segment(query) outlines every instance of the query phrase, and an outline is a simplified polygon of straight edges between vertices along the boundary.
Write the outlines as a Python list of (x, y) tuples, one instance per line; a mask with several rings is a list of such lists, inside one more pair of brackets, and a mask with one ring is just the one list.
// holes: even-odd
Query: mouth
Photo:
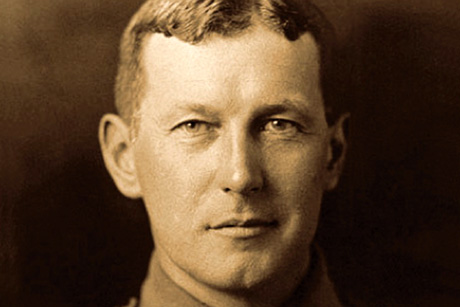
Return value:
[(247, 228), (264, 227), (272, 227), (276, 225), (278, 221), (271, 221), (259, 219), (253, 219), (243, 220), (235, 219), (231, 219), (223, 222), (214, 226), (208, 226), (208, 229), (220, 229), (230, 227), (228, 228), (237, 227)]
[(221, 223), (211, 226), (207, 226), (206, 229), (214, 232), (220, 235), (227, 237), (238, 239), (242, 239), (254, 237), (261, 235), (270, 231), (278, 226), (278, 221), (274, 220), (252, 219), (243, 220), (239, 219), (230, 219)]

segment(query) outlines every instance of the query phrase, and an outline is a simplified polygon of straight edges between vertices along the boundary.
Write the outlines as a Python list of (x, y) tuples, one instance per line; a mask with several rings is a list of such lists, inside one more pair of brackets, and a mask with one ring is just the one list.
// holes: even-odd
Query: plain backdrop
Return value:
[[(116, 69), (118, 41), (122, 30), (142, 1), (76, 0), (0, 0), (0, 305), (69, 306), (110, 306), (123, 303), (128, 296), (135, 295), (144, 275), (152, 244), (145, 213), (141, 202), (128, 200), (119, 195), (104, 168), (97, 142), (97, 123), (103, 112), (114, 112), (112, 87)], [(325, 250), (331, 273), (340, 295), (354, 304), (365, 306), (385, 305), (454, 306), (460, 303), (460, 4), (458, 0), (334, 0), (318, 1), (318, 5), (323, 8), (337, 28), (343, 54), (343, 102), (351, 105), (352, 113), (349, 135), (350, 145), (346, 169), (339, 188), (325, 198), (318, 240)]]

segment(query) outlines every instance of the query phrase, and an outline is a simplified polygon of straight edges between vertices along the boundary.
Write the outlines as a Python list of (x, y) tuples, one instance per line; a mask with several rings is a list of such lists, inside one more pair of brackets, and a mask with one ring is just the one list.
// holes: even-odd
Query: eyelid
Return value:
[(171, 130), (172, 131), (184, 126), (187, 124), (192, 123), (203, 124), (207, 124), (207, 122), (202, 120), (194, 119), (188, 119), (190, 120), (185, 120), (180, 122), (174, 126), (173, 127)]
[[(189, 138), (206, 137), (204, 136), (210, 137), (215, 135), (215, 128), (219, 126), (215, 123), (213, 123), (205, 120), (192, 119), (186, 120), (181, 122), (175, 126), (171, 129), (171, 133), (174, 133), (184, 138)], [(186, 125), (193, 123), (195, 127), (189, 127)]]
[(303, 126), (298, 122), (295, 120), (285, 118), (281, 117), (272, 117), (274, 118), (269, 118), (262, 121), (262, 126), (264, 126), (269, 123), (271, 122), (278, 121), (290, 124), (299, 129)]
[(189, 118), (191, 119), (185, 119), (180, 121), (176, 124), (170, 129), (171, 131), (176, 129), (189, 123), (207, 124), (208, 125), (216, 126), (216, 124), (211, 121), (203, 119), (193, 118)]
[[(270, 118), (263, 120), (259, 128), (260, 132), (267, 137), (274, 137), (279, 138), (277, 137), (287, 138), (291, 139), (299, 137), (302, 135), (306, 134), (305, 128), (301, 124), (294, 120), (277, 117), (275, 118)], [(282, 126), (277, 127), (275, 126), (270, 126), (276, 121), (281, 122)]]

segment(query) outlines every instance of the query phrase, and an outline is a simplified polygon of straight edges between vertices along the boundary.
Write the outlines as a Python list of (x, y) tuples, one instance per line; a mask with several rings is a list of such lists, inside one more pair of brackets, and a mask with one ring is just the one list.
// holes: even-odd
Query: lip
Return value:
[(238, 239), (242, 239), (254, 237), (261, 235), (277, 227), (278, 223), (276, 220), (252, 219), (248, 219), (244, 220), (232, 218), (218, 224), (211, 226), (207, 227), (207, 230), (213, 231), (217, 234), (227, 237)]

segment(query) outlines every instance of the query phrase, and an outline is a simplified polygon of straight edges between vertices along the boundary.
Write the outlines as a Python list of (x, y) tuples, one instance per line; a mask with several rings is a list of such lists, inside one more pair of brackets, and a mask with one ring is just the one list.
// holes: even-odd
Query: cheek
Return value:
[[(142, 192), (142, 197), (145, 204), (151, 220), (162, 220), (151, 217), (161, 216), (163, 220), (169, 220), (174, 219), (174, 207), (180, 202), (178, 198), (180, 194), (182, 183), (180, 182), (181, 177), (176, 174), (176, 167), (181, 167), (173, 161), (172, 156), (167, 154), (167, 148), (158, 143), (150, 142), (142, 142), (139, 139), (136, 150), (136, 163), (137, 175)], [(158, 148), (164, 148), (161, 150)]]
[(326, 156), (326, 151), (322, 144), (314, 144), (309, 146), (302, 145), (280, 148), (270, 148), (266, 153), (266, 169), (267, 175), (272, 183), (277, 183), (285, 187), (288, 192), (296, 194), (300, 192), (313, 191), (320, 187), (325, 174)]
[(194, 219), (198, 211), (197, 200), (202, 193), (203, 187), (209, 186), (205, 183), (208, 172), (201, 167), (204, 164), (191, 158), (188, 154), (161, 142), (155, 142), (139, 142), (136, 154), (136, 165), (138, 172), (138, 176), (142, 191), (142, 197), (146, 206), (151, 222), (153, 228), (170, 229), (169, 232), (179, 232), (181, 228), (191, 227)]
[(288, 220), (292, 221), (292, 227), (299, 227), (304, 230), (316, 228), (316, 220), (320, 210), (323, 192), (323, 183), (326, 160), (323, 147), (317, 146), (300, 146), (284, 151), (277, 151), (281, 155), (273, 153), (267, 161), (266, 177), (269, 188), (278, 200), (277, 203), (282, 204), (280, 213)]

